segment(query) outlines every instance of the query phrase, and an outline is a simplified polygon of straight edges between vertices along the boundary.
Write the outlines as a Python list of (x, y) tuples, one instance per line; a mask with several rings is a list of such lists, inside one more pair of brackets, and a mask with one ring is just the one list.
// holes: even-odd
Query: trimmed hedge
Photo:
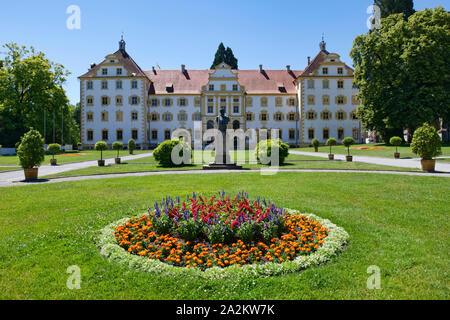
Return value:
[(289, 144), (283, 143), (281, 139), (273, 140), (267, 139), (269, 140), (263, 140), (258, 143), (255, 152), (258, 162), (267, 165), (272, 165), (270, 160), (272, 155), (272, 150), (278, 150), (279, 156), (279, 165), (283, 165), (285, 162), (285, 160), (289, 154)]

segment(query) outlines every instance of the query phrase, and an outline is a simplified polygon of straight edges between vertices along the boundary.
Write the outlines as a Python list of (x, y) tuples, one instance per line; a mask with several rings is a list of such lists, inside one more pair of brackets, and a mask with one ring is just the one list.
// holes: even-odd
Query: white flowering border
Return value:
[(247, 265), (240, 267), (235, 265), (224, 268), (215, 267), (209, 268), (204, 271), (198, 268), (176, 267), (157, 260), (128, 253), (125, 249), (118, 245), (115, 239), (114, 232), (117, 227), (127, 222), (131, 218), (125, 218), (110, 224), (101, 230), (99, 241), (100, 253), (111, 261), (119, 263), (137, 271), (147, 272), (156, 275), (179, 276), (185, 276), (199, 277), (209, 279), (231, 279), (273, 276), (295, 272), (312, 266), (316, 266), (325, 263), (340, 252), (349, 239), (349, 234), (342, 228), (337, 226), (327, 219), (323, 219), (313, 214), (303, 214), (296, 210), (286, 209), (291, 215), (302, 215), (320, 222), (324, 227), (328, 229), (328, 235), (322, 245), (316, 251), (309, 255), (296, 257), (293, 261), (288, 261), (281, 263), (272, 263)]

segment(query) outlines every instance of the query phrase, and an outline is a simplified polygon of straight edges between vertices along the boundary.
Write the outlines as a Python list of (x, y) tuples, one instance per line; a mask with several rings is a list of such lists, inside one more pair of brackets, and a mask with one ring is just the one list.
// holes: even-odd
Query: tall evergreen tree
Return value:
[(385, 18), (392, 14), (404, 13), (405, 20), (415, 12), (414, 8), (413, 0), (374, 0), (374, 4), (380, 7), (381, 11), (381, 18)]
[(234, 56), (232, 49), (228, 47), (225, 50), (225, 46), (221, 42), (216, 52), (215, 57), (210, 69), (214, 69), (218, 64), (224, 62), (232, 67), (232, 69), (238, 69), (238, 61)]

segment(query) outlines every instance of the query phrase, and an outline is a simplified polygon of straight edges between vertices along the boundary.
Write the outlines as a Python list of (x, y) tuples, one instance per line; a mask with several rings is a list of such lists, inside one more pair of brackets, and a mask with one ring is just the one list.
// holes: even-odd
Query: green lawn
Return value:
[[(100, 151), (95, 151), (89, 150), (87, 151), (80, 151), (78, 155), (76, 152), (68, 154), (77, 154), (75, 155), (60, 154), (55, 156), (58, 164), (64, 164), (78, 162), (100, 159)], [(0, 165), (19, 165), (19, 161), (17, 156), (6, 156), (0, 155)], [(117, 152), (112, 150), (108, 150), (103, 152), (103, 156), (105, 159), (112, 158), (116, 156)], [(51, 155), (46, 155), (44, 160), (43, 165), (50, 164)], [(146, 153), (151, 151), (134, 150), (134, 154)], [(121, 152), (122, 156), (129, 155), (127, 151)]]
[(18, 170), (22, 170), (22, 168), (20, 167), (0, 167), (0, 172), (4, 172)]
[[(357, 150), (351, 149), (350, 151), (351, 155), (362, 156), (369, 156), (380, 157), (393, 158), (396, 148), (392, 146), (384, 144), (365, 144), (361, 145), (355, 145), (350, 148), (361, 147), (379, 147), (387, 149), (375, 150)], [(418, 156), (413, 153), (409, 145), (408, 145), (398, 147), (399, 152), (401, 158), (417, 158)], [(338, 154), (347, 154), (347, 149), (344, 145), (340, 145), (333, 147), (333, 153)], [(445, 143), (442, 147), (442, 154), (445, 156), (450, 156), (450, 143)], [(290, 149), (292, 150), (308, 152), (314, 152), (314, 148), (300, 148)], [(329, 147), (325, 146), (319, 146), (319, 152), (324, 153), (329, 153)]]
[[(449, 215), (450, 199), (443, 193), (450, 188), (450, 179), (435, 177), (421, 177), (344, 173), (280, 173), (275, 176), (263, 176), (257, 173), (186, 175), (134, 177), (2, 188), (0, 194), (0, 299), (446, 299), (450, 298), (448, 287), (449, 245)], [(209, 194), (223, 189), (232, 194), (244, 188), (252, 197), (261, 196), (272, 199), (281, 206), (319, 215), (344, 228), (350, 235), (349, 245), (340, 255), (327, 264), (294, 274), (254, 280), (207, 281), (185, 277), (154, 276), (144, 273), (132, 271), (101, 256), (95, 243), (99, 231), (106, 225), (123, 217), (141, 214), (151, 204), (167, 195), (184, 197), (193, 190)], [(67, 268), (75, 264), (81, 268), (81, 290), (66, 289)], [(366, 289), (367, 267), (377, 265), (381, 271), (381, 290)]]
[[(186, 166), (170, 168), (160, 166), (156, 161), (153, 156), (139, 159), (127, 161), (119, 165), (110, 165), (103, 167), (96, 166), (82, 169), (74, 170), (46, 176), (44, 178), (50, 178), (89, 175), (101, 174), (120, 173), (159, 171), (172, 170), (202, 170), (203, 165), (197, 164)], [(331, 169), (354, 170), (390, 170), (413, 171), (420, 171), (418, 169), (394, 167), (357, 162), (331, 161), (319, 157), (305, 156), (292, 154), (288, 156), (286, 163), (279, 169)], [(256, 169), (266, 167), (255, 163), (248, 163), (243, 165), (243, 169)]]

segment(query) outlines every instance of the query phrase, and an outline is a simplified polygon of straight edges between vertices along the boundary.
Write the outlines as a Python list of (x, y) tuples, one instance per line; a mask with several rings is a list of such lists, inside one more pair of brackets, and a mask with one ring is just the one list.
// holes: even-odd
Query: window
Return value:
[(352, 87), (354, 89), (358, 89), (358, 88), (357, 84), (353, 84)]
[(134, 96), (131, 98), (131, 105), (137, 105), (138, 103), (138, 97)]
[(123, 131), (120, 129), (119, 128), (116, 132), (116, 139), (119, 141), (123, 140)]
[(122, 68), (117, 68), (116, 71), (116, 75), (122, 75)]
[(171, 121), (172, 119), (172, 115), (170, 113), (167, 113), (163, 114), (163, 120), (166, 121)]
[(354, 121), (358, 120), (358, 118), (356, 112), (357, 111), (352, 111), (350, 116), (351, 120), (356, 120)]
[(345, 97), (343, 96), (338, 96), (336, 99), (336, 103), (339, 105), (341, 105), (345, 104)]
[(223, 91), (226, 91), (226, 84), (221, 84), (220, 88), (222, 92)]
[(132, 80), (131, 83), (131, 88), (133, 89), (137, 89), (138, 88), (138, 84), (137, 80)]
[(208, 108), (208, 113), (213, 113), (214, 111), (214, 110), (213, 106), (209, 105)]
[(330, 97), (328, 95), (324, 95), (323, 97), (322, 95), (322, 104), (325, 105), (329, 105), (330, 103)]
[(239, 103), (240, 101), (240, 99), (238, 98), (234, 98), (233, 101), (235, 103)]
[(338, 74), (341, 75), (343, 74), (343, 68), (338, 68), (337, 71)]
[(209, 91), (214, 91), (214, 86), (215, 85), (211, 84), (209, 86)]
[(157, 140), (158, 138), (158, 131), (156, 130), (152, 130), (151, 133), (151, 139), (153, 140)]
[(314, 129), (308, 129), (308, 137), (310, 140), (314, 139)]
[(92, 81), (88, 81), (87, 84), (87, 89), (93, 89), (93, 82)]
[(288, 116), (288, 120), (291, 121), (295, 121), (296, 115), (295, 113), (289, 113)]
[(337, 83), (337, 88), (339, 89), (343, 89), (344, 87), (344, 81), (342, 80), (338, 80)]
[(323, 138), (324, 140), (328, 140), (329, 138), (329, 129), (323, 129)]
[(180, 106), (186, 106), (186, 99), (185, 98), (181, 98), (180, 101)]
[(103, 141), (107, 141), (108, 139), (108, 130), (102, 130), (102, 139)]
[(201, 114), (200, 113), (196, 113), (195, 115), (194, 113), (194, 121), (200, 121), (201, 119)]
[(339, 128), (338, 131), (338, 139), (340, 140), (344, 139), (344, 130), (343, 128)]
[(352, 130), (352, 135), (354, 140), (359, 140), (359, 136), (360, 132), (359, 129), (355, 128)]
[(282, 98), (280, 97), (276, 97), (275, 101), (275, 105), (279, 107), (283, 106), (282, 105)]
[(201, 99), (199, 97), (195, 97), (194, 100), (194, 105), (198, 107), (199, 106), (201, 105)]
[(213, 103), (214, 101), (214, 99), (212, 98), (208, 98), (208, 103)]
[(158, 121), (158, 114), (156, 113), (152, 113), (151, 116), (151, 121)]
[(310, 89), (314, 89), (314, 80), (308, 80), (307, 83), (307, 88)]
[(262, 97), (261, 100), (261, 106), (263, 107), (267, 107), (268, 103), (268, 99), (266, 97)]
[(328, 68), (323, 68), (322, 71), (323, 76), (324, 75), (328, 75)]
[(345, 119), (345, 115), (343, 111), (339, 111), (338, 113), (337, 111), (337, 119), (339, 120), (343, 120)]
[(246, 105), (249, 106), (253, 106), (253, 98), (249, 97), (247, 97), (246, 100)]
[(104, 68), (102, 70), (102, 75), (107, 75), (108, 73), (108, 69)]
[(308, 105), (315, 105), (315, 96), (313, 95), (309, 95), (308, 98), (308, 102), (307, 100)]
[(238, 85), (237, 84), (233, 84), (232, 89), (234, 91), (238, 91)]
[(275, 120), (278, 121), (282, 121), (282, 114), (280, 113), (276, 113), (275, 116)]
[(358, 105), (360, 104), (359, 101), (358, 97), (356, 95), (352, 95), (352, 104), (354, 105)]
[(261, 116), (261, 121), (267, 121), (267, 114), (266, 113), (262, 113)]
[(180, 113), (179, 118), (180, 121), (186, 121), (187, 117), (186, 113)]
[(123, 112), (119, 110), (120, 111), (116, 111), (116, 121), (120, 122), (123, 121)]
[(329, 89), (329, 80), (323, 80), (323, 89)]
[(122, 96), (116, 96), (116, 104), (117, 106), (121, 106), (123, 105)]
[(233, 108), (233, 113), (239, 113), (239, 106), (238, 105), (234, 105)]
[(122, 80), (117, 80), (116, 83), (116, 89), (122, 89), (123, 85), (122, 87)]
[(252, 121), (253, 119), (252, 113), (247, 113), (246, 116), (246, 120), (248, 121)]
[(102, 96), (102, 105), (105, 106), (109, 105), (109, 99), (110, 101), (109, 97), (105, 96)]
[(165, 140), (170, 140), (171, 138), (171, 131), (169, 130), (165, 130), (164, 134), (165, 138)]
[(165, 99), (164, 100), (164, 105), (167, 106), (171, 106), (171, 99), (167, 98)]
[(289, 101), (288, 102), (289, 106), (295, 106), (295, 98), (291, 98), (287, 100)]
[(289, 140), (295, 140), (295, 130), (293, 129), (289, 129)]
[(101, 86), (102, 89), (108, 89), (108, 82), (106, 81), (102, 81)]
[(151, 105), (155, 107), (159, 105), (158, 104), (159, 100), (157, 99), (152, 99), (151, 101)]
[(138, 120), (138, 113), (134, 111), (132, 112), (131, 113), (131, 120), (134, 121)]
[(93, 132), (92, 130), (88, 130), (87, 133), (87, 139), (88, 141), (92, 141), (93, 139)]
[(315, 120), (316, 118), (316, 113), (313, 111), (308, 111), (307, 114), (307, 119), (310, 120)]
[(93, 121), (93, 112), (89, 112), (86, 114), (86, 118), (88, 122), (89, 120), (89, 122)]
[(331, 115), (329, 111), (323, 111), (321, 115), (322, 120), (329, 120), (331, 119)]
[(104, 111), (101, 113), (101, 121), (107, 122), (108, 120), (108, 112)]
[(93, 98), (92, 96), (88, 96), (86, 100), (87, 106), (93, 106)]
[(132, 129), (131, 131), (131, 135), (133, 140), (137, 140), (138, 138), (138, 130), (136, 129)]

